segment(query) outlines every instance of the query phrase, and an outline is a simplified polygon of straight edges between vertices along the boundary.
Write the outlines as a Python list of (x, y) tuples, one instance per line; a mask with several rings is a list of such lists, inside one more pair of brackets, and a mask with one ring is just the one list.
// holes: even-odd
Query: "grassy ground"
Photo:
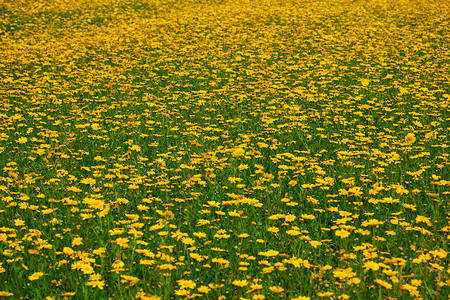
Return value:
[(446, 299), (450, 293), (449, 243), (449, 207), (450, 1), (399, 0), (255, 1), (58, 0), (15, 1), (5, 0), (0, 3), (0, 296), (23, 299), (308, 299), (324, 298), (335, 299)]

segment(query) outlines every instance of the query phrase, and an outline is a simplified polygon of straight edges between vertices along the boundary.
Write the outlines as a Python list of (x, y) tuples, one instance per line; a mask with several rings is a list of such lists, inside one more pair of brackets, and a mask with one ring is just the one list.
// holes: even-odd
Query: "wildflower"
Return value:
[(413, 133), (408, 133), (405, 137), (405, 141), (407, 145), (409, 145), (413, 144), (416, 140), (415, 134)]
[(0, 291), (0, 297), (7, 297), (14, 296), (14, 294), (9, 292), (4, 291)]
[(337, 230), (335, 231), (335, 235), (341, 238), (342, 239), (348, 237), (350, 234), (350, 232), (346, 230), (342, 229), (341, 230)]
[(310, 245), (314, 247), (314, 248), (318, 248), (316, 247), (322, 245), (322, 242), (318, 241), (309, 241)]
[(285, 215), (285, 221), (288, 222), (293, 222), (296, 218), (296, 216), (291, 214), (287, 214), (289, 215)]
[(27, 278), (31, 281), (34, 281), (38, 279), (44, 275), (44, 273), (42, 272), (36, 272), (34, 273), (30, 276)]
[(16, 142), (20, 144), (23, 144), (27, 142), (29, 140), (25, 137), (20, 137)]
[(420, 294), (417, 289), (418, 288), (414, 286), (409, 284), (405, 284), (401, 286), (401, 289), (406, 290), (409, 292), (410, 296), (415, 297), (419, 297), (420, 295)]
[(355, 271), (354, 273), (351, 267), (346, 269), (341, 269), (337, 268), (337, 269), (333, 271), (333, 276), (342, 280), (356, 276), (356, 275)]
[(288, 182), (288, 185), (293, 186), (297, 185), (298, 181), (294, 180), (292, 180)]
[(285, 290), (280, 286), (272, 286), (268, 288), (275, 294), (283, 292)]
[(416, 223), (420, 223), (421, 222), (425, 223), (429, 226), (432, 226), (432, 224), (430, 220), (431, 219), (424, 216), (419, 215), (415, 217), (417, 218), (415, 219)]
[(177, 282), (179, 286), (180, 284), (180, 288), (185, 288), (194, 289), (196, 287), (196, 283), (194, 281), (190, 280), (178, 280)]
[(244, 164), (241, 164), (238, 166), (238, 170), (241, 171), (249, 168), (248, 165)]
[(259, 252), (258, 255), (269, 257), (273, 257), (278, 255), (279, 253), (279, 251), (273, 250), (268, 250), (270, 251), (263, 252)]
[(368, 221), (364, 221), (362, 224), (363, 227), (372, 226), (378, 226), (383, 224), (385, 223), (376, 219), (371, 219)]
[(101, 290), (103, 290), (105, 285), (105, 282), (102, 280), (92, 280), (94, 281), (90, 281), (86, 283), (86, 285), (99, 288)]
[(233, 155), (231, 156), (238, 157), (243, 156), (245, 154), (245, 150), (243, 148), (239, 147), (235, 148), (234, 148), (231, 154)]
[(127, 238), (119, 238), (114, 241), (119, 247), (120, 245), (120, 247), (125, 249), (131, 247), (127, 244), (129, 243), (129, 239)]
[(110, 271), (113, 272), (118, 273), (125, 270), (124, 268), (123, 270), (123, 268), (125, 264), (120, 260), (116, 260), (112, 265), (113, 269)]
[(83, 179), (79, 182), (86, 185), (91, 185), (91, 186), (96, 184), (96, 180), (92, 178), (87, 178)]
[(14, 221), (14, 225), (17, 226), (23, 226), (25, 225), (25, 221), (19, 219), (15, 219)]
[(272, 233), (278, 233), (279, 232), (279, 228), (277, 227), (269, 227), (267, 230)]
[(139, 278), (131, 276), (125, 275), (121, 275), (121, 279), (122, 277), (121, 283), (129, 283), (131, 287), (132, 286), (136, 285), (140, 280)]
[(77, 237), (73, 239), (72, 242), (72, 246), (78, 246), (83, 244), (82, 239), (82, 237)]
[(231, 283), (234, 285), (240, 287), (244, 287), (248, 285), (249, 284), (247, 280), (235, 280)]
[(297, 230), (287, 230), (286, 232), (287, 234), (292, 236), (296, 236), (301, 234), (301, 232)]
[(332, 292), (318, 292), (317, 295), (321, 298), (325, 298), (333, 296), (335, 294)]
[(351, 285), (356, 285), (360, 283), (361, 281), (362, 280), (356, 277), (354, 277), (346, 281), (346, 284)]
[(374, 281), (386, 289), (390, 290), (391, 288), (392, 290), (392, 284), (389, 283), (383, 280), (379, 279), (375, 279)]
[(197, 288), (198, 292), (206, 294), (210, 292), (208, 291), (210, 291), (212, 290), (208, 287), (203, 285)]
[(370, 270), (377, 271), (380, 267), (381, 266), (377, 263), (372, 261), (368, 261), (364, 263), (363, 267), (367, 269), (372, 269)]
[(138, 145), (131, 145), (133, 146), (129, 149), (132, 151), (137, 151), (137, 152), (141, 151), (141, 147)]

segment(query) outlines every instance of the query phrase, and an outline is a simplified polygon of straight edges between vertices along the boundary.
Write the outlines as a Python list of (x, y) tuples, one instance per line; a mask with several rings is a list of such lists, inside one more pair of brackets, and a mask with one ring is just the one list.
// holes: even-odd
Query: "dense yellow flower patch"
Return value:
[(400, 0), (250, 1), (63, 0), (37, 1), (2, 1), (0, 11), (0, 297), (31, 299), (358, 299), (389, 298), (444, 299), (450, 295), (449, 241), (450, 237), (449, 107), (450, 103), (450, 4), (445, 1)]

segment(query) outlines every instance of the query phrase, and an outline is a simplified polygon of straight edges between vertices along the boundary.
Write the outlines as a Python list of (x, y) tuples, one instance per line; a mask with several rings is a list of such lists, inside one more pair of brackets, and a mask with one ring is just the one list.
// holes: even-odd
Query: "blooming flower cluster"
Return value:
[(89, 0), (29, 1), (3, 1), (0, 8), (0, 296), (15, 299), (299, 299), (447, 298), (450, 293), (449, 242), (450, 223), (449, 86), (450, 55), (449, 6), (441, 1), (326, 0), (322, 1), (230, 0), (219, 1)]

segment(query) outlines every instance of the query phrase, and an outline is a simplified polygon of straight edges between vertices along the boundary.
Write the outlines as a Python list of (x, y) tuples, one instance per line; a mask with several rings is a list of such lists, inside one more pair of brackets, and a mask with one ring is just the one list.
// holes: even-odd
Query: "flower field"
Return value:
[(12, 299), (341, 299), (448, 299), (450, 294), (450, 149), (450, 2), (433, 0), (220, 0), (54, 0), (16, 1), (0, 1), (0, 296)]

